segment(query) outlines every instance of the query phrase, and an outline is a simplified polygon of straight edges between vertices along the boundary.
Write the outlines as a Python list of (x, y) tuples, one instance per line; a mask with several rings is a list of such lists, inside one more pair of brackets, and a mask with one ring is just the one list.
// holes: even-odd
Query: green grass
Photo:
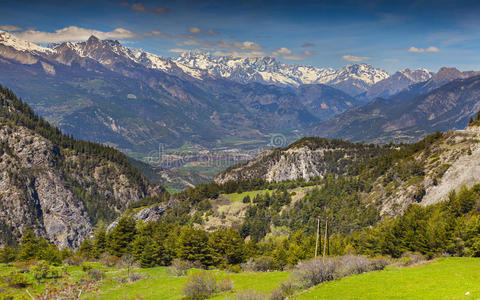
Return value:
[[(390, 268), (385, 270), (347, 277), (336, 281), (328, 282), (299, 295), (298, 299), (476, 299), (480, 298), (480, 258), (442, 258), (422, 266), (403, 268)], [(469, 292), (469, 296), (464, 295)]]
[(269, 192), (271, 193), (273, 191), (269, 190), (256, 190), (254, 191), (250, 191), (239, 193), (223, 194), (223, 196), (230, 200), (232, 202), (242, 201), (244, 197), (248, 196), (252, 199), (259, 194), (261, 194)]
[[(187, 278), (186, 276), (178, 277), (174, 277), (169, 275), (166, 267), (159, 267), (155, 268), (137, 270), (134, 272), (140, 272), (148, 275), (151, 277), (137, 282), (126, 284), (120, 284), (114, 281), (107, 281), (101, 287), (99, 292), (90, 295), (86, 295), (83, 299), (134, 299), (138, 296), (143, 296), (139, 299), (182, 299), (182, 289)], [(232, 280), (234, 285), (232, 292), (220, 294), (210, 299), (225, 299), (237, 292), (246, 289), (259, 291), (267, 293), (279, 286), (280, 282), (288, 280), (289, 272), (249, 273), (230, 273), (215, 270), (213, 271), (207, 271), (214, 273), (217, 279), (228, 278)], [(193, 270), (192, 272), (198, 272), (198, 270)]]

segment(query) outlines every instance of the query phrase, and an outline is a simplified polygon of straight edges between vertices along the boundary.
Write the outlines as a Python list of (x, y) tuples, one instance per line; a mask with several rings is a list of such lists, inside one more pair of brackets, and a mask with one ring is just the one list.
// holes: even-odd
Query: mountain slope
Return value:
[(164, 194), (164, 189), (150, 185), (137, 169), (131, 166), (123, 154), (111, 148), (92, 143), (75, 140), (63, 134), (57, 129), (35, 115), (31, 109), (14, 95), (11, 91), (0, 87), (0, 170), (0, 226), (2, 230), (0, 244), (16, 240), (28, 229), (33, 229), (37, 235), (45, 237), (62, 248), (69, 247), (76, 248), (91, 232), (94, 225), (100, 222), (110, 222), (131, 203), (149, 195)]
[(374, 157), (388, 153), (394, 149), (388, 146), (383, 146), (356, 144), (340, 140), (330, 140), (318, 138), (303, 138), (285, 148), (280, 148), (264, 151), (256, 158), (245, 163), (233, 166), (217, 175), (214, 182), (221, 183), (225, 183), (229, 181), (242, 181), (252, 179), (262, 178), (269, 182), (277, 182), (287, 180), (295, 180), (301, 178), (307, 180), (316, 177), (323, 177), (327, 174), (344, 174), (354, 165), (367, 162)]
[[(453, 81), (422, 95), (411, 94), (407, 92), (401, 93), (389, 99), (379, 98), (362, 107), (353, 108), (330, 120), (323, 122), (312, 130), (313, 135), (334, 138), (342, 138), (353, 141), (366, 141), (384, 143), (391, 141), (402, 142), (409, 142), (417, 140), (433, 132), (464, 128), (468, 122), (469, 118), (475, 114), (480, 108), (479, 96), (480, 92), (480, 75), (464, 79), (459, 79)], [(433, 80), (421, 85), (422, 89), (436, 84)]]

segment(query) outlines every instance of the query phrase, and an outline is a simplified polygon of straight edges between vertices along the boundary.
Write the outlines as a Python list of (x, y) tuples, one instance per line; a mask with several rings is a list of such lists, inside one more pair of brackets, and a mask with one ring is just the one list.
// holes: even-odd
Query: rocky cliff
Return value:
[(394, 149), (388, 146), (378, 146), (371, 144), (357, 144), (339, 140), (330, 140), (319, 138), (303, 138), (296, 142), (285, 148), (267, 150), (263, 152), (256, 158), (245, 163), (234, 166), (217, 175), (215, 182), (219, 183), (256, 178), (262, 178), (270, 182), (277, 182), (287, 180), (292, 180), (303, 179), (308, 180), (314, 177), (322, 177), (328, 173), (337, 174), (343, 174), (347, 172), (350, 167), (358, 163), (367, 162), (376, 156), (388, 153)]
[(93, 226), (100, 222), (110, 222), (131, 203), (146, 196), (164, 193), (163, 188), (151, 186), (136, 168), (131, 166), (123, 154), (111, 148), (97, 144), (75, 140), (63, 134), (57, 129), (35, 115), (29, 107), (14, 96), (12, 92), (0, 87), (0, 227), (2, 231), (0, 235), (0, 244), (16, 241), (27, 229), (33, 229), (36, 234), (44, 237), (62, 248), (69, 247), (76, 248), (90, 233)]

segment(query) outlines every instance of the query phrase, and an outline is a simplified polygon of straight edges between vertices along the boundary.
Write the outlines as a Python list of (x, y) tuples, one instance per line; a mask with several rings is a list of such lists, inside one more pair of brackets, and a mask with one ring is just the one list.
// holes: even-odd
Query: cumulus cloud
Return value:
[(163, 7), (159, 7), (151, 9), (147, 9), (144, 5), (144, 4), (139, 2), (131, 4), (130, 3), (126, 1), (119, 2), (121, 6), (128, 7), (133, 10), (138, 12), (145, 13), (165, 14), (169, 12), (171, 10), (170, 9)]
[(147, 11), (142, 3), (135, 3), (130, 6), (132, 10), (139, 11), (137, 12), (142, 12), (146, 13)]
[(159, 14), (165, 14), (169, 13), (170, 9), (169, 8), (161, 7), (156, 7), (158, 8), (154, 8), (153, 12)]
[(20, 38), (31, 42), (38, 43), (55, 43), (69, 41), (79, 41), (86, 40), (92, 35), (93, 35), (100, 39), (127, 39), (137, 37), (139, 35), (134, 33), (129, 30), (121, 28), (117, 28), (109, 32), (105, 32), (97, 30), (91, 29), (82, 28), (74, 26), (70, 26), (65, 28), (59, 29), (54, 32), (49, 32), (33, 30), (29, 30), (17, 33), (14, 34)]
[(204, 32), (208, 35), (214, 35), (218, 34), (218, 33), (210, 29), (209, 29)]
[(196, 34), (201, 32), (201, 29), (197, 27), (191, 27), (189, 30), (190, 33), (192, 33)]
[(14, 25), (0, 25), (0, 30), (9, 31), (18, 31), (22, 30), (22, 28)]
[(416, 53), (431, 52), (438, 52), (440, 51), (439, 48), (435, 47), (436, 46), (431, 46), (427, 48), (417, 48), (413, 46), (411, 46), (408, 50), (408, 52)]
[(368, 60), (371, 58), (369, 57), (361, 56), (345, 55), (341, 57), (343, 58), (342, 59), (347, 61), (354, 62), (359, 62), (363, 61)]
[(177, 46), (182, 46), (186, 45), (189, 46), (196, 45), (200, 45), (200, 42), (192, 39), (188, 40), (187, 40), (177, 44)]
[(287, 55), (283, 56), (284, 59), (291, 60), (303, 60), (306, 58), (303, 56), (294, 54), (292, 55)]
[(257, 50), (262, 50), (264, 47), (254, 42), (249, 41), (239, 42), (234, 42), (230, 43), (225, 41), (220, 41), (215, 44), (216, 47), (222, 49), (228, 49), (249, 50), (254, 50), (259, 51)]
[(285, 47), (282, 47), (273, 52), (273, 54), (274, 56), (279, 55), (288, 55), (292, 53), (293, 52), (289, 49)]
[(307, 47), (311, 47), (315, 46), (315, 44), (308, 42), (305, 43), (301, 46), (305, 48)]
[(248, 51), (244, 52), (236, 51), (235, 50), (233, 51), (226, 52), (222, 51), (215, 51), (213, 54), (217, 56), (229, 56), (242, 58), (246, 58), (263, 57), (267, 55), (264, 52), (260, 51)]
[(175, 48), (171, 49), (170, 49), (167, 51), (174, 53), (182, 53), (188, 51), (187, 49)]
[(302, 51), (302, 54), (305, 56), (311, 56), (315, 55), (315, 53), (311, 51), (305, 50), (306, 51)]

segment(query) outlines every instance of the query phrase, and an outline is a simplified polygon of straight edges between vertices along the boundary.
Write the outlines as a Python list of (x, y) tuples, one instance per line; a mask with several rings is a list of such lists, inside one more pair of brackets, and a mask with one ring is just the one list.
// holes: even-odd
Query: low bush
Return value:
[(234, 299), (237, 300), (263, 300), (266, 298), (264, 294), (256, 291), (250, 290), (242, 290), (236, 294)]
[(85, 272), (87, 272), (93, 269), (94, 269), (95, 265), (93, 263), (85, 262), (82, 265), (82, 270)]
[(250, 258), (246, 263), (242, 264), (242, 269), (245, 271), (264, 272), (269, 271), (277, 269), (276, 268), (275, 260), (271, 257), (265, 256), (260, 256), (262, 257), (254, 258), (256, 259)]
[(98, 269), (91, 269), (87, 271), (88, 276), (92, 279), (97, 281), (101, 280), (105, 278), (105, 271)]
[(303, 286), (307, 288), (318, 284), (327, 281), (333, 280), (335, 277), (335, 272), (338, 268), (338, 261), (334, 259), (326, 258), (328, 259), (314, 259), (306, 261), (300, 262), (296, 267), (294, 271), (294, 276), (297, 281)]
[(122, 262), (120, 257), (112, 255), (103, 255), (100, 260), (100, 263), (105, 266), (107, 267), (111, 267), (120, 266)]
[(65, 264), (71, 266), (78, 266), (82, 265), (85, 261), (85, 260), (83, 257), (79, 256), (72, 256), (63, 260), (63, 264)]
[(43, 279), (53, 279), (60, 278), (62, 272), (61, 268), (57, 267), (51, 266), (45, 261), (39, 261), (37, 264), (31, 267), (30, 272), (31, 272), (33, 277), (38, 281), (42, 280)]
[(406, 266), (418, 264), (426, 260), (425, 256), (422, 255), (422, 254), (414, 252), (405, 252), (400, 259), (400, 264), (404, 266)]
[(294, 276), (300, 285), (307, 288), (323, 282), (341, 278), (347, 276), (358, 274), (366, 272), (384, 269), (389, 263), (389, 261), (382, 259), (370, 259), (363, 256), (346, 255), (338, 257), (322, 259), (315, 259), (302, 262), (295, 267)]
[[(29, 282), (28, 277), (26, 274), (19, 272), (12, 272), (7, 275), (3, 276), (0, 280), (9, 286), (9, 287), (18, 288), (24, 288), (29, 285)], [(0, 299), (4, 299), (2, 298), (0, 297)]]
[(168, 269), (168, 272), (173, 276), (184, 276), (186, 275), (188, 270), (195, 267), (195, 264), (189, 261), (187, 261), (179, 259), (174, 259)]
[(227, 278), (223, 278), (219, 280), (218, 281), (216, 287), (217, 291), (220, 292), (224, 292), (231, 291), (233, 288), (233, 282), (231, 279)]
[(128, 280), (129, 282), (133, 282), (138, 281), (143, 279), (148, 278), (148, 275), (139, 273), (135, 273), (133, 272), (128, 274)]
[(183, 293), (187, 299), (197, 300), (206, 299), (216, 292), (217, 288), (217, 284), (216, 279), (213, 274), (204, 271), (202, 272), (192, 274), (188, 277), (186, 282), (183, 288)]

